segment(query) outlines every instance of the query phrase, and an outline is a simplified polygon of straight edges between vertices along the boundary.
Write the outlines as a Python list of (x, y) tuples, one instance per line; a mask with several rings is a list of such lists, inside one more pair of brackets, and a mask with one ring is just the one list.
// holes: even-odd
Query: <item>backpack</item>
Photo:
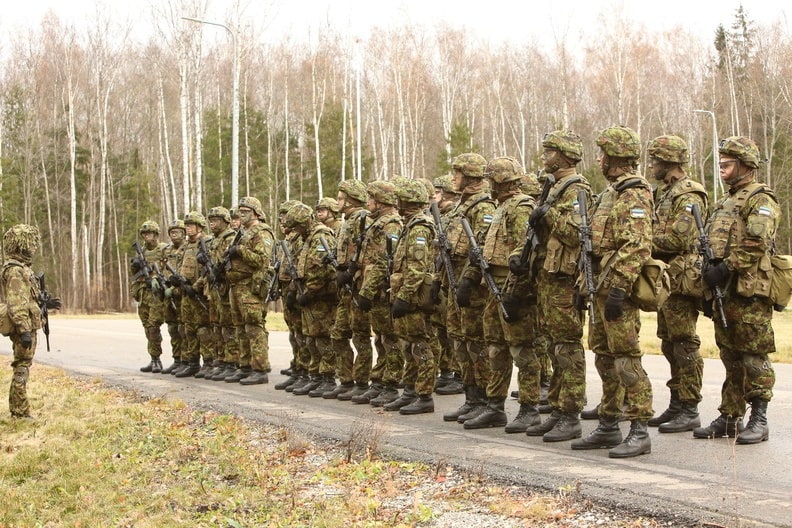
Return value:
[(773, 255), (770, 257), (772, 269), (772, 275), (770, 293), (769, 297), (776, 311), (782, 312), (792, 299), (792, 255)]

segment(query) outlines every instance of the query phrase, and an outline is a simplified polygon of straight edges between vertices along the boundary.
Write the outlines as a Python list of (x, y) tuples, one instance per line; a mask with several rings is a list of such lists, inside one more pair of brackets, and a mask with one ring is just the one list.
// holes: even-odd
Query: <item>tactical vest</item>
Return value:
[(188, 240), (184, 245), (184, 251), (181, 264), (180, 273), (183, 277), (193, 283), (198, 279), (198, 264), (197, 260), (198, 246), (198, 240), (192, 242)]
[[(186, 243), (184, 242), (177, 248), (171, 243), (166, 245), (163, 251), (165, 261), (172, 269), (177, 270), (180, 268)], [(161, 271), (167, 276), (170, 276), (171, 274), (166, 265), (166, 269)]]
[(326, 251), (320, 240), (320, 236), (325, 237), (329, 245), (335, 238), (334, 230), (322, 223), (317, 223), (313, 228), (304, 242), (301, 250), (297, 256), (296, 264), (298, 277), (302, 279), (308, 278), (308, 274), (312, 274), (312, 278), (319, 277), (324, 277), (320, 288), (312, 291), (314, 295), (330, 297), (334, 297), (337, 292), (336, 283), (330, 275), (330, 269), (324, 259)]
[[(674, 225), (681, 219), (673, 217), (672, 212), (675, 204), (680, 197), (689, 194), (699, 194), (702, 198), (706, 210), (708, 199), (707, 192), (701, 184), (688, 178), (686, 178), (673, 183), (668, 190), (663, 193), (656, 201), (655, 214), (655, 221), (653, 229), (654, 236), (664, 235), (674, 230)], [(691, 216), (687, 221), (693, 221)]]
[(339, 234), (337, 241), (337, 259), (340, 264), (348, 264), (357, 251), (357, 244), (360, 234), (359, 232), (360, 228), (361, 216), (367, 216), (368, 212), (364, 209), (360, 208), (352, 212), (344, 222)]
[(611, 210), (617, 201), (620, 194), (625, 190), (635, 187), (640, 187), (645, 189), (651, 193), (651, 187), (645, 179), (637, 176), (632, 176), (606, 188), (599, 196), (595, 204), (591, 219), (592, 241), (592, 246), (593, 254), (598, 257), (603, 257), (608, 253), (617, 249), (612, 236), (612, 229), (608, 223)]
[[(431, 263), (433, 259), (435, 250), (432, 241), (436, 237), (434, 219), (424, 213), (418, 213), (410, 219), (402, 231), (394, 256), (394, 266), (390, 281), (391, 293), (391, 299), (395, 298), (403, 286), (406, 258), (408, 251), (415, 253), (425, 251), (429, 253), (428, 259), (429, 265), (424, 271), (424, 283), (430, 285), (433, 277), (433, 267)], [(411, 240), (410, 232), (420, 226), (424, 226), (428, 231), (428, 237), (420, 237), (413, 242), (414, 247), (408, 247)], [(421, 287), (407, 301), (418, 305), (421, 292)], [(417, 253), (416, 258), (421, 259), (421, 255)]]
[[(488, 193), (479, 193), (474, 195), (466, 203), (459, 203), (449, 215), (449, 221), (447, 227), (446, 233), (451, 249), (451, 255), (453, 259), (457, 261), (467, 259), (470, 248), (470, 242), (462, 227), (461, 218), (470, 218), (475, 207), (482, 203), (495, 204)], [(485, 215), (484, 222), (488, 225), (492, 220), (492, 215)], [(471, 226), (473, 230), (477, 226)]]
[[(251, 241), (254, 241), (254, 246), (256, 238), (261, 238), (265, 244), (273, 245), (275, 238), (274, 233), (270, 226), (262, 222), (259, 222), (245, 231), (239, 242), (239, 247), (249, 247)], [(258, 270), (241, 258), (231, 259), (231, 268), (226, 275), (231, 283), (251, 276)], [(270, 247), (271, 252), (274, 248)]]
[[(520, 193), (511, 197), (493, 212), (491, 225), (486, 234), (482, 250), (484, 259), (493, 266), (497, 266), (507, 268), (509, 256), (517, 246), (523, 244), (522, 235), (518, 238), (513, 235), (514, 229), (512, 216), (520, 207), (529, 207), (533, 209), (535, 202), (530, 196)], [(527, 230), (527, 226), (519, 227)]]
[[(372, 258), (373, 254), (379, 253), (380, 249), (379, 244), (381, 236), (387, 226), (395, 223), (398, 227), (397, 232), (400, 232), (402, 228), (401, 222), (401, 218), (398, 213), (394, 212), (378, 217), (367, 227), (362, 246), (361, 253), (361, 267)], [(398, 238), (392, 241), (394, 251)]]
[[(580, 253), (580, 245), (569, 246), (564, 244), (555, 234), (555, 230), (550, 228), (544, 250), (544, 260), (542, 267), (547, 273), (569, 276), (576, 275)], [(590, 187), (587, 181), (582, 176), (575, 174), (563, 179), (556, 183), (551, 190), (545, 202), (552, 206), (561, 198), (572, 185), (579, 184), (590, 192)], [(575, 215), (579, 216), (579, 209), (577, 205), (577, 196), (573, 202), (575, 206)], [(582, 222), (578, 220), (578, 225)]]
[(9, 259), (4, 264), (2, 270), (2, 277), (0, 277), (0, 286), (3, 290), (2, 302), (5, 312), (2, 323), (3, 335), (9, 335), (15, 331), (24, 331), (17, 329), (16, 324), (20, 322), (20, 314), (14, 315), (5, 302), (7, 299), (7, 292), (5, 291), (6, 275), (12, 267), (17, 267), (21, 270), (25, 283), (29, 285), (30, 290), (26, 296), (28, 300), (26, 314), (29, 319), (31, 324), (30, 331), (35, 331), (41, 328), (42, 324), (41, 317), (41, 310), (37, 302), (40, 295), (39, 283), (32, 269), (17, 260)]

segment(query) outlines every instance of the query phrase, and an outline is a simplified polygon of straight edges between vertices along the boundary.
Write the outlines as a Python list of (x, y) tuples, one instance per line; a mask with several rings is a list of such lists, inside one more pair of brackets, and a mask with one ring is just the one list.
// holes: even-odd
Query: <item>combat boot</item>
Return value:
[(214, 377), (225, 371), (227, 363), (219, 361), (215, 363), (213, 368), (205, 375), (205, 379), (210, 380), (214, 380)]
[(492, 399), (487, 403), (482, 412), (475, 417), (464, 421), (464, 429), (478, 429), (492, 427), (503, 427), (508, 423), (508, 419), (504, 409), (505, 400), (501, 399)]
[(308, 393), (308, 397), (314, 398), (323, 397), (324, 394), (335, 390), (337, 386), (334, 375), (330, 374), (324, 376), (321, 383), (313, 390)]
[(733, 417), (723, 414), (718, 417), (707, 427), (698, 427), (693, 430), (693, 437), (699, 439), (706, 439), (727, 437), (731, 439), (743, 430), (742, 417)]
[(355, 382), (352, 388), (338, 395), (337, 399), (340, 401), (351, 401), (353, 397), (358, 396), (364, 394), (368, 390), (369, 386), (367, 382)]
[(454, 376), (452, 371), (445, 370), (441, 372), (436, 378), (434, 388), (435, 392), (439, 388), (443, 387), (453, 380)]
[(297, 379), (295, 382), (285, 388), (285, 392), (293, 392), (293, 390), (300, 388), (311, 381), (310, 377), (306, 371), (296, 371)]
[(254, 370), (250, 375), (240, 380), (240, 385), (251, 385), (264, 384), (268, 383), (268, 375), (265, 371)]
[(679, 399), (676, 391), (672, 391), (669, 406), (664, 412), (648, 421), (648, 425), (652, 427), (657, 427), (676, 418), (682, 411), (682, 403)]
[(435, 393), (439, 395), (446, 395), (461, 394), (465, 392), (465, 387), (462, 383), (459, 377), (455, 374), (452, 379), (448, 381), (445, 385), (436, 389)]
[(249, 366), (245, 367), (240, 366), (229, 376), (224, 379), (224, 382), (229, 383), (237, 383), (251, 374), (252, 370)]
[(418, 395), (415, 391), (413, 386), (406, 386), (401, 395), (396, 399), (388, 403), (382, 405), (383, 409), (387, 411), (396, 411), (412, 403), (418, 399)]
[(511, 390), (510, 396), (511, 398), (518, 399), (519, 397), (519, 391), (517, 390), (513, 390), (512, 392)]
[(293, 366), (289, 366), (291, 367), (285, 368), (280, 370), (280, 374), (283, 375), (290, 376), (292, 375), (294, 371)]
[(611, 448), (620, 444), (623, 439), (619, 426), (619, 420), (615, 418), (600, 417), (598, 426), (588, 435), (582, 439), (571, 442), (571, 449), (576, 450), (587, 450), (605, 448)]
[(577, 413), (564, 413), (550, 431), (543, 435), (543, 442), (557, 442), (576, 439), (582, 437), (582, 428)]
[(550, 380), (542, 380), (540, 383), (540, 396), (539, 405), (542, 406), (549, 405), (549, 400)]
[(224, 381), (228, 377), (232, 375), (236, 370), (236, 366), (231, 363), (226, 363), (221, 371), (211, 376), (211, 380), (216, 381)]
[(343, 382), (334, 387), (333, 389), (322, 394), (322, 399), (337, 399), (340, 394), (351, 391), (354, 387), (354, 382)]
[(651, 440), (648, 433), (648, 429), (646, 421), (636, 420), (632, 420), (630, 430), (624, 441), (609, 451), (608, 458), (628, 458), (651, 453)]
[(213, 368), (210, 362), (205, 361), (199, 370), (199, 371), (194, 374), (195, 379), (196, 378), (205, 378), (208, 372), (209, 372), (214, 369)]
[(175, 373), (175, 377), (179, 378), (192, 377), (200, 371), (200, 366), (198, 362), (194, 362), (186, 364), (179, 370)]
[(468, 420), (472, 419), (478, 416), (486, 410), (488, 401), (487, 401), (485, 388), (475, 387), (476, 396), (471, 410), (458, 416), (457, 421), (458, 423), (463, 424)]
[(456, 422), (461, 415), (468, 413), (473, 410), (473, 406), (478, 395), (475, 385), (465, 385), (465, 402), (455, 411), (448, 412), (443, 415), (443, 422)]
[(295, 388), (291, 391), (293, 395), (303, 396), (308, 394), (319, 386), (323, 383), (323, 379), (318, 375), (311, 375), (309, 381), (299, 387)]
[(525, 433), (528, 427), (540, 424), (541, 422), (541, 418), (535, 405), (521, 404), (517, 415), (514, 420), (506, 425), (504, 431), (507, 433)]
[(584, 409), (580, 414), (580, 419), (585, 420), (599, 420), (599, 403), (595, 408), (591, 409)]
[(159, 357), (153, 359), (153, 364), (151, 372), (154, 373), (161, 373), (163, 369), (163, 367), (161, 361)]
[(755, 397), (751, 402), (751, 415), (744, 429), (738, 433), (736, 440), (736, 444), (756, 444), (769, 439), (769, 428), (766, 414), (768, 402)]
[(142, 367), (139, 368), (140, 372), (149, 373), (153, 372), (155, 358), (152, 356), (149, 363), (146, 365)]
[(696, 402), (680, 402), (680, 410), (678, 414), (670, 420), (659, 425), (658, 429), (660, 433), (673, 433), (691, 431), (701, 426), (700, 418)]
[(384, 389), (384, 385), (378, 382), (373, 382), (366, 391), (361, 394), (355, 395), (350, 399), (353, 403), (358, 404), (369, 404), (371, 400), (379, 396), (383, 389)]
[(377, 397), (373, 398), (369, 401), (369, 404), (375, 407), (381, 407), (385, 405), (394, 401), (400, 397), (397, 385), (388, 385), (384, 386)]
[(430, 393), (429, 395), (421, 395), (414, 401), (410, 404), (401, 408), (399, 411), (401, 415), (410, 415), (426, 413), (434, 413), (434, 401)]
[(287, 378), (279, 383), (274, 385), (274, 390), (285, 390), (291, 386), (299, 380), (299, 377), (296, 373), (291, 375)]
[(167, 375), (173, 374), (175, 370), (177, 370), (181, 367), (182, 363), (178, 360), (174, 360), (172, 364), (166, 368), (161, 371), (162, 374), (169, 374)]
[(551, 430), (561, 418), (562, 414), (559, 410), (554, 409), (544, 421), (532, 426), (527, 427), (525, 432), (527, 436), (542, 436)]

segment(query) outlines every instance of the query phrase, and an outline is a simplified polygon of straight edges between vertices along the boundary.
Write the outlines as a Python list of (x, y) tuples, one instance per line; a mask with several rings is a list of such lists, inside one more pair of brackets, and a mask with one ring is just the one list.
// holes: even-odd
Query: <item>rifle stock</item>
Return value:
[(50, 329), (47, 304), (50, 300), (51, 296), (46, 287), (44, 272), (40, 272), (36, 275), (39, 285), (40, 292), (38, 302), (41, 312), (42, 326), (46, 342), (46, 348), (49, 353), (50, 349)]
[(454, 297), (456, 296), (457, 284), (450, 253), (451, 249), (447, 236), (443, 228), (438, 203), (433, 201), (430, 205), (430, 210), (436, 226), (437, 239), (439, 248), (439, 254), (448, 280), (450, 292)]
[[(698, 204), (694, 203), (690, 209), (699, 232), (699, 251), (703, 259), (703, 270), (709, 269), (715, 259), (713, 251), (709, 242), (709, 237), (706, 231), (705, 227)], [(723, 327), (727, 329), (727, 324), (723, 306), (723, 292), (719, 286), (715, 284), (710, 290)]]
[(579, 269), (582, 271), (584, 278), (585, 293), (588, 300), (588, 308), (590, 321), (594, 321), (595, 313), (594, 305), (596, 292), (593, 275), (592, 256), (593, 249), (592, 242), (592, 234), (588, 216), (587, 197), (587, 192), (581, 188), (578, 192), (578, 200), (579, 210), (581, 217), (581, 225), (579, 230), (580, 240), (580, 246)]

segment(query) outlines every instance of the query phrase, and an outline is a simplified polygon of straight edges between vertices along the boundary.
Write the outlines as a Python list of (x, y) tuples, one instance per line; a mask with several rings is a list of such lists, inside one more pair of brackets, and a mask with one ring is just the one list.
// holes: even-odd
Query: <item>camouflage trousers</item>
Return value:
[(449, 296), (446, 305), (446, 325), (448, 334), (460, 371), (463, 385), (476, 386), (485, 390), (489, 383), (491, 371), (487, 348), (484, 338), (482, 313), (489, 295), (486, 286), (478, 285), (471, 296), (471, 306), (463, 308), (458, 307), (453, 296)]
[(413, 312), (393, 321), (394, 330), (399, 339), (399, 347), (403, 354), (404, 368), (403, 380), (404, 384), (413, 386), (418, 395), (431, 395), (434, 389), (435, 379), (437, 372), (437, 367), (431, 341), (435, 339), (432, 326), (428, 319), (427, 314), (420, 312)]
[(550, 338), (550, 356), (553, 368), (548, 397), (550, 405), (566, 414), (577, 414), (583, 409), (586, 396), (586, 374), (585, 353), (582, 342), (583, 328), (583, 313), (575, 307), (574, 298), (575, 278), (553, 274), (541, 269), (538, 275), (538, 296), (539, 308), (542, 315), (542, 333)]
[(335, 354), (331, 343), (329, 321), (333, 321), (335, 317), (336, 304), (330, 300), (315, 300), (302, 308), (302, 329), (309, 355), (308, 370), (310, 374), (335, 375), (336, 363)]
[(250, 279), (236, 283), (231, 284), (229, 297), (232, 317), (239, 346), (239, 366), (244, 367), (250, 367), (254, 370), (268, 373), (271, 369), (269, 359), (268, 334), (266, 327), (267, 306), (260, 297), (253, 292)]
[(733, 417), (743, 416), (745, 412), (745, 403), (757, 398), (768, 402), (772, 399), (775, 380), (775, 373), (769, 354), (776, 351), (772, 323), (772, 306), (767, 299), (740, 297), (732, 289), (725, 297), (723, 306), (728, 328), (724, 329), (717, 319), (714, 323), (715, 338), (726, 373), (725, 380), (722, 386), (720, 412)]
[(441, 294), (441, 301), (436, 310), (430, 315), (429, 319), (433, 327), (436, 339), (432, 340), (433, 351), (436, 359), (438, 370), (441, 372), (459, 372), (459, 367), (447, 332), (446, 323), (447, 300), (448, 293), (446, 289)]
[(174, 361), (181, 361), (185, 345), (182, 335), (180, 319), (180, 308), (181, 298), (173, 296), (165, 302), (164, 318), (170, 339), (171, 353)]
[[(374, 336), (374, 343), (377, 353), (376, 362), (370, 371), (370, 377), (372, 381), (378, 381), (384, 384), (394, 386), (401, 381), (404, 369), (404, 357), (398, 338), (395, 334), (390, 313), (390, 305), (383, 299), (375, 300), (369, 315)], [(355, 379), (359, 380), (356, 367)]]
[(188, 363), (197, 364), (202, 357), (205, 364), (211, 364), (214, 359), (214, 341), (207, 310), (201, 304), (197, 298), (183, 297), (181, 303), (182, 338), (185, 343), (185, 352), (182, 360)]
[(284, 303), (283, 308), (283, 317), (289, 331), (289, 340), (293, 356), (290, 365), (298, 370), (307, 372), (310, 361), (310, 354), (307, 350), (305, 343), (305, 338), (302, 332), (302, 316), (300, 310), (293, 310), (289, 308)]
[(140, 293), (141, 297), (138, 306), (138, 316), (144, 328), (145, 335), (147, 340), (147, 350), (149, 355), (153, 358), (157, 358), (161, 356), (162, 352), (162, 340), (161, 327), (164, 322), (164, 302), (158, 298), (149, 289), (142, 289)]
[(351, 294), (345, 290), (341, 290), (334, 323), (330, 333), (336, 358), (336, 375), (342, 383), (348, 383), (354, 381), (367, 382), (369, 374), (363, 372), (359, 374), (366, 377), (360, 381), (354, 377), (355, 353), (352, 348), (353, 344), (358, 355), (362, 353), (364, 357), (368, 357), (370, 363), (373, 354), (371, 342), (371, 330), (368, 317), (357, 316), (353, 317), (354, 310), (363, 314), (354, 307)]
[(675, 294), (671, 294), (658, 313), (657, 320), (658, 325), (657, 334), (661, 341), (661, 351), (669, 363), (671, 376), (666, 385), (679, 400), (685, 402), (698, 402), (702, 400), (701, 391), (703, 380), (703, 359), (700, 354), (700, 339), (696, 332), (696, 325), (698, 318), (698, 311), (699, 299)]
[(595, 318), (589, 323), (589, 346), (595, 354), (595, 365), (602, 381), (603, 392), (599, 410), (600, 416), (616, 419), (622, 412), (622, 402), (626, 402), (627, 407), (624, 413), (630, 420), (648, 421), (654, 414), (652, 406), (652, 389), (650, 381), (641, 363), (642, 353), (639, 346), (640, 314), (638, 307), (629, 299), (624, 300), (622, 317), (614, 321), (604, 321), (604, 306), (607, 294), (601, 294), (596, 297)]
[(13, 371), (9, 392), (9, 409), (12, 416), (19, 417), (25, 417), (30, 416), (30, 406), (27, 394), (27, 384), (29, 377), (29, 369), (36, 351), (37, 339), (37, 331), (31, 331), (32, 339), (32, 344), (30, 348), (23, 348), (20, 342), (20, 334), (15, 333), (10, 335), (13, 352), (13, 360), (11, 364)]

